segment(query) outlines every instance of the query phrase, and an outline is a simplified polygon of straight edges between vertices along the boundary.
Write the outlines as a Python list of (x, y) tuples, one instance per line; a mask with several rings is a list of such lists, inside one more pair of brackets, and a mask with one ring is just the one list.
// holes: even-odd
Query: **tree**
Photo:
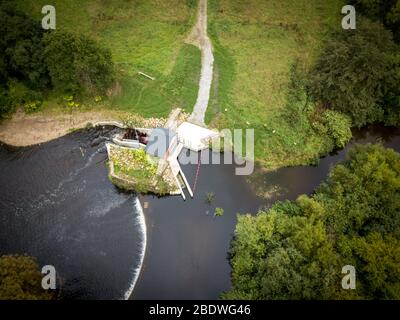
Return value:
[(389, 29), (393, 32), (395, 41), (400, 43), (400, 0), (353, 0), (352, 2), (355, 6), (358, 12), (375, 21), (379, 21), (385, 25)]
[(13, 111), (13, 106), (11, 101), (8, 95), (8, 92), (0, 87), (0, 119), (5, 118)]
[[(327, 108), (331, 108), (349, 115), (354, 125), (359, 127), (372, 122), (384, 120), (386, 109), (384, 102), (386, 97), (394, 90), (400, 86), (398, 74), (400, 67), (398, 56), (398, 48), (393, 42), (391, 33), (385, 29), (380, 23), (372, 22), (366, 19), (359, 19), (357, 30), (338, 31), (329, 39), (310, 75), (308, 86), (309, 93), (314, 100), (321, 103)], [(394, 108), (400, 109), (400, 104)]]
[(334, 141), (336, 146), (342, 149), (346, 144), (352, 137), (351, 126), (351, 119), (347, 116), (341, 113), (337, 112), (333, 110), (325, 110), (321, 117), (321, 121), (323, 125), (326, 129), (328, 134)]
[(42, 41), (42, 37), (45, 32), (41, 27), (40, 22), (35, 21), (23, 13), (15, 9), (15, 6), (9, 2), (5, 2), (0, 5), (0, 32), (2, 35), (0, 42), (0, 85), (5, 86), (10, 78), (14, 78), (22, 81), (32, 88), (38, 88), (42, 89), (49, 85), (49, 80), (47, 67), (44, 61), (44, 45)]
[(62, 92), (74, 94), (88, 94), (93, 95), (104, 94), (114, 80), (114, 68), (110, 50), (102, 47), (93, 40), (83, 35), (78, 35), (71, 33), (57, 31), (53, 31), (45, 36), (45, 47), (46, 61), (54, 88)]
[(0, 300), (49, 300), (54, 298), (53, 294), (41, 288), (42, 275), (35, 260), (31, 257), (18, 255), (6, 255), (0, 257)]
[[(333, 168), (326, 182), (321, 185), (313, 196), (300, 196), (296, 201), (278, 202), (270, 210), (259, 212), (257, 216), (239, 215), (231, 250), (232, 280), (232, 289), (221, 296), (227, 299), (400, 299), (400, 202), (400, 155), (392, 150), (379, 145), (356, 146), (349, 151), (346, 161)], [(357, 273), (356, 290), (345, 290), (341, 289), (342, 269), (346, 265), (353, 265)]]

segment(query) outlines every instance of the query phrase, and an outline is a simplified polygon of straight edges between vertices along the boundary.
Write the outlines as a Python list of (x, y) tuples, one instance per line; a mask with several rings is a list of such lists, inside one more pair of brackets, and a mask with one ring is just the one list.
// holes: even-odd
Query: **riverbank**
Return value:
[(164, 123), (165, 119), (161, 118), (150, 118), (146, 119), (131, 113), (116, 110), (102, 109), (73, 112), (73, 115), (65, 112), (46, 110), (37, 113), (27, 114), (20, 109), (9, 119), (0, 122), (0, 141), (12, 146), (21, 147), (44, 143), (61, 137), (75, 130), (89, 127), (97, 122), (110, 121), (115, 121), (119, 122), (128, 121), (133, 118), (139, 123), (139, 122), (145, 127), (153, 127)]
[(331, 28), (340, 26), (341, 12), (341, 2), (336, 0), (323, 1), (325, 2), (304, 0), (294, 2), (280, 1), (251, 1), (238, 3), (224, 0), (209, 2), (208, 19), (208, 29), (213, 46), (215, 59), (214, 68), (214, 77), (209, 106), (206, 113), (206, 124), (219, 128), (255, 128), (255, 158), (258, 163), (269, 170), (274, 170), (282, 167), (313, 164), (319, 158), (327, 154), (335, 148), (336, 141), (329, 133), (332, 128), (321, 121), (313, 102), (308, 100), (303, 84), (308, 72), (315, 62)]
[[(230, 246), (237, 220), (236, 213), (247, 213), (256, 214), (259, 209), (268, 208), (277, 201), (294, 200), (301, 194), (311, 194), (327, 177), (331, 168), (346, 157), (348, 149), (357, 143), (363, 144), (380, 142), (385, 146), (400, 152), (400, 129), (391, 127), (370, 126), (360, 130), (354, 130), (351, 142), (343, 149), (332, 153), (321, 159), (318, 165), (283, 168), (270, 172), (257, 171), (253, 174), (261, 190), (266, 192), (255, 194), (252, 177), (235, 176), (233, 165), (201, 165), (197, 189), (194, 198), (184, 201), (177, 197), (158, 198), (153, 196), (142, 196), (141, 200), (146, 218), (148, 243), (142, 270), (131, 299), (218, 299), (223, 291), (229, 290), (231, 285), (230, 279), (231, 269), (228, 258)], [(194, 165), (185, 165), (183, 169), (188, 179), (189, 183), (193, 182), (196, 169)], [(221, 217), (213, 217), (214, 207), (222, 207), (226, 213)], [(214, 193), (214, 199), (210, 205), (206, 201), (206, 195), (209, 191)]]
[[(222, 291), (229, 290), (231, 270), (227, 256), (235, 227), (237, 213), (256, 213), (261, 208), (268, 207), (279, 200), (294, 199), (302, 193), (310, 194), (327, 176), (331, 167), (343, 159), (349, 147), (356, 143), (366, 143), (380, 141), (387, 147), (400, 151), (400, 129), (380, 126), (371, 126), (354, 132), (354, 138), (346, 148), (321, 159), (318, 166), (304, 166), (279, 169), (259, 176), (261, 186), (265, 190), (278, 190), (266, 198), (257, 197), (248, 182), (249, 177), (235, 176), (234, 165), (201, 165), (195, 197), (184, 202), (180, 197), (168, 197), (140, 196), (144, 214), (138, 209), (136, 197), (131, 194), (120, 192), (112, 185), (107, 176), (105, 141), (114, 134), (102, 128), (82, 130), (39, 146), (17, 149), (0, 148), (0, 182), (6, 186), (0, 194), (1, 233), (0, 238), (0, 254), (15, 253), (27, 253), (38, 258), (39, 263), (55, 265), (59, 274), (65, 279), (63, 299), (120, 299), (128, 296), (132, 299), (217, 299)], [(190, 185), (194, 181), (197, 165), (189, 165), (182, 167)], [(226, 213), (221, 217), (214, 217), (213, 213), (216, 207), (222, 207)], [(214, 199), (209, 205), (205, 199), (208, 192), (214, 192)], [(100, 139), (104, 142), (94, 145), (92, 141)]]

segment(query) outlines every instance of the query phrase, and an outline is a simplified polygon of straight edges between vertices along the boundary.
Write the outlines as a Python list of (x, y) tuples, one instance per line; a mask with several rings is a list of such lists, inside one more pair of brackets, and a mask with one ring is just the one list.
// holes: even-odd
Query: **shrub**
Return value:
[(28, 103), (24, 105), (24, 111), (27, 113), (32, 113), (38, 111), (42, 104), (42, 102), (37, 100)]
[(214, 200), (215, 196), (213, 192), (207, 192), (206, 195), (206, 203), (211, 204), (212, 201)]
[(0, 88), (0, 119), (3, 119), (10, 115), (13, 110), (14, 110), (14, 106), (12, 103), (11, 99), (10, 99), (8, 94), (5, 90)]
[(327, 132), (335, 142), (336, 147), (343, 148), (346, 144), (352, 137), (351, 126), (351, 121), (348, 116), (333, 110), (325, 110), (322, 116), (322, 122), (326, 129), (327, 127)]
[(381, 22), (389, 29), (393, 32), (395, 41), (400, 43), (400, 0), (353, 0), (351, 1), (356, 7), (358, 12), (373, 20), (376, 20)]
[(215, 210), (214, 216), (223, 216), (224, 212), (224, 209), (219, 207), (218, 206)]

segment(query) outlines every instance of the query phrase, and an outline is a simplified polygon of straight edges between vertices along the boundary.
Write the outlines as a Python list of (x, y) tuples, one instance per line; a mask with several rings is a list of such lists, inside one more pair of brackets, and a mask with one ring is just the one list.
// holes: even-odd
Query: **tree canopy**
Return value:
[(111, 85), (114, 79), (114, 68), (110, 50), (100, 46), (93, 40), (85, 36), (71, 33), (54, 31), (45, 36), (45, 58), (53, 84), (56, 90), (74, 93), (95, 94), (105, 94), (105, 92)]
[(393, 32), (395, 41), (400, 43), (400, 0), (353, 0), (352, 3), (356, 8), (356, 10), (370, 19), (382, 22), (385, 26)]
[(32, 88), (43, 88), (49, 85), (49, 80), (46, 65), (44, 61), (44, 49), (42, 39), (44, 31), (39, 22), (32, 19), (25, 14), (15, 9), (13, 4), (9, 2), (1, 3), (0, 10), (0, 32), (2, 36), (0, 40), (0, 85), (5, 86), (11, 77), (23, 81)]
[(54, 298), (54, 294), (43, 289), (41, 285), (42, 278), (43, 276), (39, 270), (38, 264), (33, 257), (17, 255), (5, 255), (0, 257), (0, 300), (49, 300)]
[(7, 1), (0, 3), (0, 32), (2, 36), (0, 40), (0, 118), (5, 117), (14, 110), (15, 106), (41, 100), (42, 96), (55, 88), (57, 94), (72, 94), (78, 96), (91, 96), (104, 95), (114, 80), (114, 67), (110, 50), (103, 47), (88, 36), (66, 32), (62, 30), (52, 31), (44, 31), (39, 20), (35, 21), (24, 13), (16, 9), (14, 3)]
[[(321, 185), (311, 197), (303, 195), (293, 202), (279, 202), (269, 210), (260, 212), (257, 216), (239, 215), (231, 252), (232, 276), (233, 288), (221, 296), (227, 299), (400, 299), (400, 155), (392, 150), (379, 145), (360, 145), (350, 149), (346, 161), (333, 168), (326, 182)], [(356, 290), (345, 290), (341, 288), (342, 268), (346, 265), (353, 265), (356, 270)]]
[(308, 86), (308, 91), (315, 101), (322, 103), (327, 108), (331, 108), (349, 115), (354, 125), (359, 127), (371, 122), (382, 121), (390, 118), (393, 122), (400, 118), (400, 96), (399, 92), (400, 82), (400, 68), (399, 49), (393, 41), (391, 32), (385, 29), (381, 23), (371, 21), (367, 19), (358, 19), (357, 29), (336, 31), (328, 41), (310, 75), (310, 80)]

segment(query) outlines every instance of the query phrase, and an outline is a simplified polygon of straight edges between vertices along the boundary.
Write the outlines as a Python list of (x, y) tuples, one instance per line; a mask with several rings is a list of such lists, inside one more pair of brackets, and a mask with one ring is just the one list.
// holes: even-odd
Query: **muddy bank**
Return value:
[(124, 120), (133, 121), (140, 123), (145, 127), (152, 127), (161, 125), (166, 121), (165, 119), (151, 118), (145, 119), (137, 115), (131, 113), (120, 111), (103, 109), (99, 108), (98, 110), (84, 111), (74, 112), (72, 115), (66, 112), (65, 113), (60, 111), (54, 112), (50, 110), (31, 114), (25, 114), (22, 110), (18, 110), (11, 118), (0, 122), (0, 142), (14, 146), (23, 147), (43, 143), (62, 137), (75, 130), (84, 128), (98, 122), (111, 122), (113, 121), (120, 122)]

